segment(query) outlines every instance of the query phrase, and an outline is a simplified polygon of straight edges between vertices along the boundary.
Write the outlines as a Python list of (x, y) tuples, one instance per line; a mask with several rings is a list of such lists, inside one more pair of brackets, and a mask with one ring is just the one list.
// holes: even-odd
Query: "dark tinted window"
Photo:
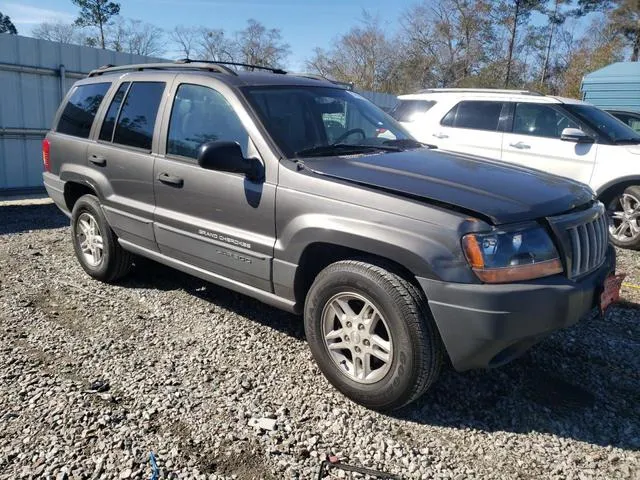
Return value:
[(616, 119), (608, 113), (593, 106), (584, 104), (564, 104), (562, 107), (587, 125), (592, 128), (605, 137), (616, 143), (629, 143), (636, 144), (640, 143), (640, 136), (633, 129)]
[(440, 124), (459, 128), (485, 130), (493, 131), (497, 130), (503, 103), (502, 102), (488, 101), (462, 101), (443, 118)]
[(552, 138), (560, 138), (563, 128), (579, 128), (581, 127), (557, 110), (548, 105), (529, 103), (516, 103), (513, 129), (513, 133)]
[(196, 158), (198, 149), (202, 144), (213, 141), (233, 141), (239, 143), (246, 157), (249, 137), (240, 120), (231, 106), (220, 93), (208, 87), (186, 84), (181, 84), (177, 91), (171, 114), (168, 136), (167, 154), (170, 154)]
[(436, 101), (414, 100), (400, 100), (397, 106), (392, 110), (391, 115), (397, 120), (403, 122), (413, 122), (435, 105)]
[(111, 83), (96, 83), (76, 87), (63, 111), (57, 126), (57, 131), (62, 133), (84, 138), (88, 138), (92, 124), (95, 118), (96, 113)]
[(134, 82), (130, 87), (119, 116), (115, 130), (113, 141), (115, 143), (141, 148), (147, 150), (151, 150), (152, 140), (156, 117), (165, 86), (165, 82)]
[(99, 137), (100, 140), (112, 141), (113, 131), (117, 115), (118, 115), (122, 101), (130, 84), (129, 82), (125, 82), (120, 86), (113, 99), (103, 122)]

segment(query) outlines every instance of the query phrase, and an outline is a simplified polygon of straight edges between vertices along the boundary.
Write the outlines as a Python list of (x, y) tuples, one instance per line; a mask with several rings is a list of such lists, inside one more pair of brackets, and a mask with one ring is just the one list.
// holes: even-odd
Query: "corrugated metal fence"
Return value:
[[(64, 95), (77, 79), (85, 77), (89, 71), (107, 64), (119, 65), (162, 61), (161, 59), (48, 41), (13, 35), (0, 34), (0, 193), (20, 192), (42, 188), (41, 140), (51, 125), (53, 117)], [(392, 108), (397, 100), (393, 95), (359, 91), (358, 92), (381, 107)]]
[(147, 63), (158, 59), (75, 45), (64, 44), (14, 35), (0, 34), (0, 191), (24, 191), (40, 187), (42, 183), (41, 139), (50, 127), (54, 115), (64, 95), (77, 79), (85, 77), (88, 72), (105, 64)]
[(618, 62), (586, 75), (583, 79), (582, 85), (583, 99), (599, 108), (608, 109), (631, 110), (640, 111), (640, 62)]

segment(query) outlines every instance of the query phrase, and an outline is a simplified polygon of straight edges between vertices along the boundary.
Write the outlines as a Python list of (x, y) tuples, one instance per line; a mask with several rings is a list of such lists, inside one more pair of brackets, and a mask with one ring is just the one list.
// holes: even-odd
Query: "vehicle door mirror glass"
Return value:
[(580, 143), (593, 143), (594, 139), (581, 130), (576, 128), (563, 128), (561, 135), (561, 140), (566, 141)]
[(197, 158), (198, 163), (203, 169), (235, 173), (240, 173), (245, 175), (250, 180), (255, 182), (263, 180), (264, 176), (264, 170), (262, 164), (258, 159), (252, 158), (245, 158), (242, 152), (241, 146), (236, 142), (226, 141), (215, 141), (205, 143), (199, 147)]

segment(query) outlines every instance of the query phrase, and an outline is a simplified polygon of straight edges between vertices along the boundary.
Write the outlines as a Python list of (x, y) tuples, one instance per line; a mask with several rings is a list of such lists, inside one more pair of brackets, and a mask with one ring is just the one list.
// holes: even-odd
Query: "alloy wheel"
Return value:
[(325, 345), (333, 361), (341, 372), (349, 378), (359, 383), (367, 384), (374, 383), (382, 379), (390, 369), (393, 358), (393, 342), (389, 327), (383, 316), (375, 305), (369, 300), (360, 294), (349, 292), (343, 292), (332, 297), (325, 306), (322, 313), (322, 330)]

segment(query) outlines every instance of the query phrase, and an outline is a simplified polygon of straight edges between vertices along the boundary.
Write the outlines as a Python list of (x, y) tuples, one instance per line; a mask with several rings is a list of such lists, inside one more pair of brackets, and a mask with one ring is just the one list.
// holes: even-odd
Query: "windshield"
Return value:
[(376, 106), (356, 93), (342, 89), (327, 87), (301, 86), (278, 86), (276, 87), (253, 87), (244, 89), (244, 93), (259, 115), (266, 129), (283, 152), (290, 158), (317, 155), (336, 155), (360, 152), (364, 153), (375, 152), (378, 146), (382, 150), (390, 150), (390, 144), (401, 144), (403, 140), (413, 140), (409, 133), (396, 121)]
[(582, 121), (605, 137), (615, 143), (640, 143), (640, 135), (628, 126), (608, 113), (593, 106), (588, 105), (566, 104), (563, 107)]

